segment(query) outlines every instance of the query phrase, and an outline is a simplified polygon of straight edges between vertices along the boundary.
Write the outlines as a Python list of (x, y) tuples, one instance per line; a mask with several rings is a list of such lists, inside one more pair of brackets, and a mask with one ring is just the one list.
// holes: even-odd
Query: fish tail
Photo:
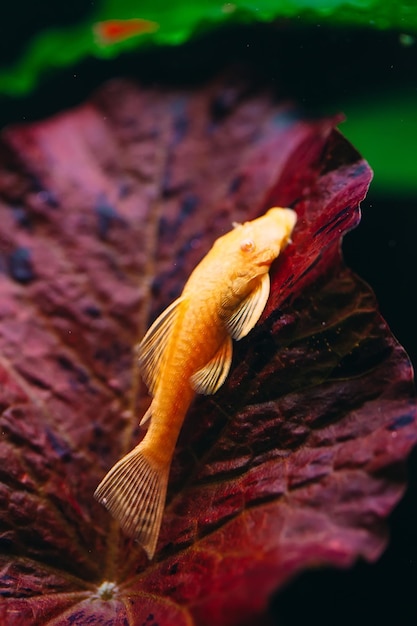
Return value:
[(150, 561), (153, 558), (155, 551), (160, 529), (165, 503), (169, 471), (169, 465), (158, 466), (148, 453), (147, 446), (142, 442), (114, 465), (100, 483), (94, 494), (95, 498), (104, 505), (118, 522), (125, 533), (138, 541), (145, 551)]

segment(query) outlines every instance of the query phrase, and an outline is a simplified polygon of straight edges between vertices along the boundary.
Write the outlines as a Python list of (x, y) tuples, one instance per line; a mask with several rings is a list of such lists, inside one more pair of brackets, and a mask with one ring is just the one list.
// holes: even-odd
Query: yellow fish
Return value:
[(136, 447), (113, 466), (96, 489), (95, 496), (118, 521), (126, 534), (136, 538), (151, 560), (154, 555), (164, 510), (169, 471), (178, 436), (186, 414), (195, 393), (214, 394), (226, 380), (232, 361), (232, 339), (239, 340), (253, 328), (264, 310), (270, 291), (269, 268), (288, 242), (296, 222), (296, 214), (292, 209), (272, 208), (265, 215), (244, 224), (234, 224), (233, 230), (218, 238), (211, 249), (190, 275), (181, 295), (154, 322), (139, 345), (139, 362), (143, 377), (153, 397), (152, 403), (142, 419), (141, 424), (149, 422), (149, 427), (144, 438)]

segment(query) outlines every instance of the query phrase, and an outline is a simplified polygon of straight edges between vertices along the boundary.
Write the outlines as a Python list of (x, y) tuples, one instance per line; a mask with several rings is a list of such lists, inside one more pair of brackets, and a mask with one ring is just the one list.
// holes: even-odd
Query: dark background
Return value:
[[(109, 61), (88, 60), (73, 68), (45, 77), (33, 95), (18, 99), (0, 97), (0, 125), (39, 119), (83, 101), (105, 78), (123, 75), (134, 76), (147, 83), (194, 84), (237, 62), (271, 86), (285, 91), (311, 115), (347, 110), (350, 104), (368, 100), (375, 94), (417, 89), (417, 43), (407, 49), (400, 45), (398, 33), (364, 30), (331, 29), (318, 24), (306, 27), (288, 23), (222, 28), (177, 48), (151, 50)], [(273, 598), (271, 605), (271, 623), (286, 626), (312, 625), (365, 626), (415, 626), (417, 618), (417, 452), (408, 462), (409, 490), (389, 520), (391, 539), (388, 549), (376, 564), (359, 563), (349, 571), (325, 570), (306, 572)], [(359, 227), (345, 237), (344, 250), (346, 263), (372, 286), (377, 296), (382, 314), (416, 366), (417, 362), (417, 280), (417, 197), (394, 192), (381, 196), (373, 186), (362, 206), (363, 218)], [(43, 3), (15, 2), (2, 12), (3, 22), (0, 33), (0, 66), (7, 66), (17, 58), (31, 35), (42, 28), (75, 23), (83, 18), (92, 5), (84, 0), (72, 0), (72, 3)], [(381, 128), (380, 147), (384, 151), (384, 134)]]

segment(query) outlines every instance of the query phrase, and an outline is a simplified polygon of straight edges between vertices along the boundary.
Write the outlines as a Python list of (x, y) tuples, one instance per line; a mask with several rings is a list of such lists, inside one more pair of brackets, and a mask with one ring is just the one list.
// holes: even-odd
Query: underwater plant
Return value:
[[(342, 236), (357, 225), (372, 173), (368, 165), (336, 128), (340, 117), (308, 119), (285, 99), (227, 76), (192, 90), (145, 87), (118, 79), (104, 86), (86, 103), (46, 120), (3, 130), (0, 147), (0, 288), (1, 466), (0, 470), (1, 588), (0, 616), (4, 624), (67, 624), (71, 623), (223, 625), (258, 623), (271, 593), (303, 569), (325, 565), (350, 566), (360, 557), (373, 562), (388, 544), (385, 519), (404, 492), (403, 462), (417, 441), (416, 408), (410, 362), (377, 310), (375, 298), (368, 286), (345, 266), (340, 249)], [(277, 204), (295, 209), (298, 218), (292, 241), (271, 269), (271, 293), (263, 315), (252, 333), (237, 343), (230, 375), (214, 397), (198, 397), (187, 415), (174, 456), (165, 513), (154, 560), (150, 563), (140, 547), (126, 537), (92, 495), (105, 472), (145, 434), (138, 424), (150, 400), (141, 382), (133, 350), (149, 324), (180, 292), (190, 272), (216, 238), (236, 222), (254, 218)]]

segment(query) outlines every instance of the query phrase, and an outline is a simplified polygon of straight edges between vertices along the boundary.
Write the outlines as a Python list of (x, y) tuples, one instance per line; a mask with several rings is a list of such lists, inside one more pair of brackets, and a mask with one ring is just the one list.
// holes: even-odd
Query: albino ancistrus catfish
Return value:
[(143, 377), (154, 399), (140, 424), (150, 423), (144, 438), (136, 447), (113, 466), (97, 488), (95, 496), (118, 521), (126, 534), (137, 539), (150, 560), (154, 556), (165, 504), (167, 485), (171, 462), (179, 433), (189, 406), (195, 393), (214, 394), (226, 380), (232, 361), (232, 339), (239, 340), (253, 328), (264, 310), (270, 291), (269, 268), (288, 242), (296, 221), (296, 214), (292, 209), (272, 208), (264, 215), (252, 221), (234, 225), (234, 229), (217, 239), (212, 248), (191, 274), (180, 297), (167, 308), (151, 326), (139, 346), (139, 361)]

